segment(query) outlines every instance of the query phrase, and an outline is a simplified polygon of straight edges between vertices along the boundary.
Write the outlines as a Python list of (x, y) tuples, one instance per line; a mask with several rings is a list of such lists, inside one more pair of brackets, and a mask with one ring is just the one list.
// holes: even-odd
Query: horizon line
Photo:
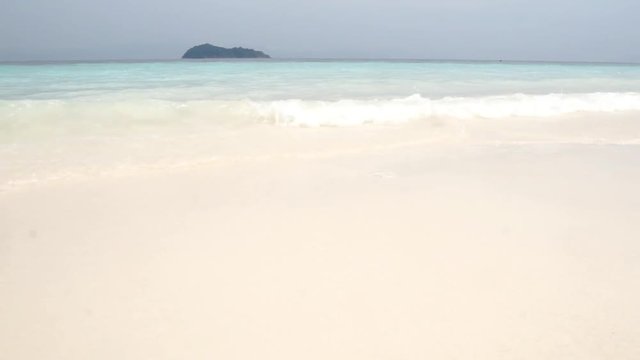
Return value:
[(534, 59), (530, 60), (504, 59), (474, 59), (452, 58), (413, 58), (409, 57), (389, 58), (343, 57), (273, 57), (269, 58), (212, 58), (194, 59), (172, 58), (116, 58), (94, 59), (52, 59), (30, 60), (0, 60), (0, 64), (44, 64), (67, 63), (100, 63), (119, 62), (123, 63), (150, 62), (218, 62), (229, 61), (248, 62), (252, 61), (261, 62), (276, 62), (280, 61), (284, 62), (289, 61), (329, 62), (333, 61), (340, 62), (467, 62), (490, 63), (505, 63), (509, 64), (526, 63), (571, 64), (634, 65), (640, 65), (640, 62), (630, 61), (609, 61), (587, 60), (546, 60)]

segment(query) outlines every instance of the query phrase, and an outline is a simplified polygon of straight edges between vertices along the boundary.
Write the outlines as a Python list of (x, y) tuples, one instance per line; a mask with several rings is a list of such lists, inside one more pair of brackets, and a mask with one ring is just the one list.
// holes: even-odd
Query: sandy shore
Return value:
[(346, 151), (343, 145), (326, 146), (320, 156), (258, 156), (169, 171), (72, 181), (53, 182), (0, 194), (0, 359), (346, 359), (580, 359), (640, 359), (640, 145), (528, 144), (413, 144)]

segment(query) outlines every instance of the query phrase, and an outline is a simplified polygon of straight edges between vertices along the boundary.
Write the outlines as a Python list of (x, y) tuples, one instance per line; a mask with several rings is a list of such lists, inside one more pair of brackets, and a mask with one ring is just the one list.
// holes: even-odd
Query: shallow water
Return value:
[[(640, 122), (635, 120), (640, 112), (640, 65), (617, 64), (397, 61), (183, 61), (1, 64), (0, 72), (0, 184), (38, 181), (67, 174), (108, 173), (124, 167), (171, 167), (223, 158), (251, 141), (282, 142), (283, 127), (354, 127), (382, 133), (405, 127), (407, 137), (397, 142), (483, 143), (536, 142), (634, 144), (640, 142)], [(308, 128), (293, 135), (299, 145), (311, 141)], [(267, 131), (261, 135), (246, 138), (246, 131), (253, 132)], [(335, 130), (328, 139), (348, 130)], [(304, 146), (286, 151), (307, 151)]]

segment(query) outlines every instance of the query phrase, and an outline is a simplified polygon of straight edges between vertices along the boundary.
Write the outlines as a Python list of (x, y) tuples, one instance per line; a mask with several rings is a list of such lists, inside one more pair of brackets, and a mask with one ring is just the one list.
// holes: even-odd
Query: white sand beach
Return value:
[[(396, 127), (318, 128), (259, 127), (218, 142), (220, 158), (171, 168), (139, 168), (135, 171), (24, 184), (0, 193), (0, 359), (120, 359), (346, 359), (477, 359), (630, 360), (640, 358), (640, 145), (632, 143), (638, 130), (628, 117), (602, 124), (606, 119), (584, 120), (580, 126), (543, 120), (526, 125), (478, 128), (465, 124), (463, 133), (437, 124)], [(448, 133), (446, 142), (432, 134)], [(483, 129), (500, 129), (487, 137)], [(232, 141), (242, 135), (241, 146)]]

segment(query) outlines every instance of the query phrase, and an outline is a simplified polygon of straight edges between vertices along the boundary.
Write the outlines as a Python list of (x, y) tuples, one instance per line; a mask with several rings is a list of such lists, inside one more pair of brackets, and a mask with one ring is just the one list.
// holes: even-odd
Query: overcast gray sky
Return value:
[(0, 60), (123, 59), (150, 59), (179, 58), (188, 47), (205, 42), (223, 46), (243, 46), (263, 50), (275, 57), (331, 58), (408, 58), (608, 61), (640, 62), (640, 0), (324, 0), (320, 1), (282, 0), (0, 0)]

